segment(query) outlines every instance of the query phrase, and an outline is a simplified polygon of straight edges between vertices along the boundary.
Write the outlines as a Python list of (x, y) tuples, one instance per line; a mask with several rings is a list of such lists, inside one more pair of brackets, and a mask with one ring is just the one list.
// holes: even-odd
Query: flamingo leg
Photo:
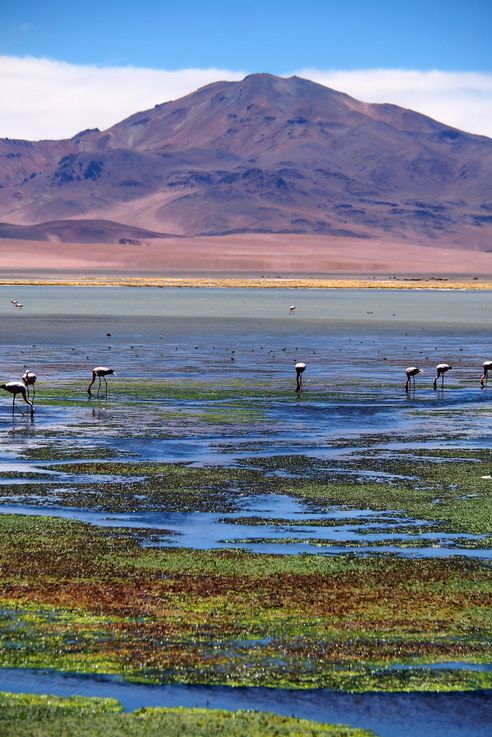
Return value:
[(13, 401), (13, 415), (14, 413), (14, 407), (18, 409), (20, 411), (21, 415), (25, 416), (25, 414), (21, 408), (15, 403), (15, 396), (14, 394)]
[(103, 377), (105, 382), (105, 392), (107, 398), (108, 388), (107, 381), (105, 377)]
[[(30, 408), (30, 411), (31, 417), (34, 413), (34, 406), (32, 402), (25, 396), (23, 396), (24, 400), (26, 403)], [(25, 414), (24, 412), (23, 414)]]

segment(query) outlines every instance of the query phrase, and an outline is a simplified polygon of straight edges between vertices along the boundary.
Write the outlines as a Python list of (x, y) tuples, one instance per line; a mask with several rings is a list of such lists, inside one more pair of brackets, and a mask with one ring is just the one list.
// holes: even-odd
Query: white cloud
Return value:
[(346, 93), (362, 101), (376, 103), (391, 103), (417, 111), (449, 125), (466, 131), (492, 137), (492, 74), (484, 74), (471, 72), (423, 71), (392, 69), (359, 70), (349, 71), (328, 71), (313, 69), (302, 69), (295, 73), (312, 80)]
[(46, 59), (0, 56), (0, 137), (23, 138), (33, 140), (67, 138), (84, 129), (97, 127), (103, 129), (140, 110), (151, 108), (156, 104), (183, 96), (206, 84), (220, 80), (235, 80), (244, 78), (245, 72), (216, 69), (188, 69), (169, 71), (129, 67), (105, 67), (74, 65)]
[[(104, 129), (133, 113), (189, 93), (201, 86), (221, 79), (238, 80), (247, 72), (221, 69), (186, 69), (173, 71), (128, 67), (105, 67), (74, 65), (46, 59), (0, 56), (0, 98), (2, 102), (0, 118), (0, 136), (32, 139), (69, 137), (86, 128), (98, 127)], [(389, 102), (413, 109), (453, 126), (476, 133), (492, 136), (492, 75), (466, 72), (394, 70), (389, 69), (350, 71), (299, 69), (295, 73), (347, 93), (366, 102)]]

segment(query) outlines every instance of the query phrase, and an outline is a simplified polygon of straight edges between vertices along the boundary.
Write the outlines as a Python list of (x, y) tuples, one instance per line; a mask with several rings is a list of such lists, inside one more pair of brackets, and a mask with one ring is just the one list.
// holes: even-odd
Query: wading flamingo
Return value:
[(413, 387), (415, 388), (415, 376), (423, 371), (418, 368), (413, 366), (405, 369), (405, 373), (407, 377), (405, 388), (405, 391), (408, 392), (410, 383), (413, 383)]
[(30, 393), (29, 387), (32, 386), (33, 398), (35, 397), (35, 389), (34, 385), (38, 376), (33, 372), (26, 370), (22, 377), (22, 380), (27, 389), (27, 394), (29, 397)]
[(437, 389), (437, 382), (440, 376), (441, 378), (441, 388), (444, 389), (444, 374), (448, 371), (452, 369), (452, 366), (446, 363), (441, 363), (436, 366), (437, 375), (434, 380), (433, 385), (434, 389)]
[[(30, 415), (32, 416), (34, 413), (34, 408), (33, 404), (27, 397), (27, 391), (25, 385), (20, 381), (14, 381), (4, 384), (0, 385), (0, 389), (2, 389), (8, 392), (13, 395), (12, 414), (14, 415), (16, 405), (15, 401), (17, 394), (21, 394), (25, 402), (29, 405), (30, 409)], [(24, 415), (25, 414), (20, 407), (18, 407), (19, 411)]]
[(299, 362), (295, 364), (296, 376), (296, 392), (300, 392), (302, 388), (302, 375), (306, 368), (306, 364), (301, 362)]
[(99, 395), (101, 384), (101, 378), (103, 378), (105, 383), (105, 390), (107, 396), (107, 386), (106, 375), (112, 375), (115, 373), (113, 369), (101, 366), (95, 367), (92, 371), (92, 380), (88, 387), (87, 391), (90, 397), (92, 395), (91, 388), (98, 377), (99, 381), (97, 393)]
[(480, 380), (481, 388), (486, 388), (488, 379), (488, 371), (492, 371), (492, 361), (485, 361), (483, 364), (483, 370), (484, 372)]

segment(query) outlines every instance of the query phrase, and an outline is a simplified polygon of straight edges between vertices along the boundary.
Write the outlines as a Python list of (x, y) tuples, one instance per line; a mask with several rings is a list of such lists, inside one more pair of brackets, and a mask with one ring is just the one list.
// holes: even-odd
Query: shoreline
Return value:
[(22, 277), (0, 278), (0, 287), (19, 286), (43, 286), (98, 287), (166, 288), (257, 289), (346, 289), (431, 290), (492, 291), (492, 277), (482, 277), (487, 280), (446, 277), (389, 277), (357, 278), (315, 277), (311, 278), (293, 277), (259, 277), (253, 278), (220, 276), (198, 277), (129, 277), (104, 275), (83, 277)]

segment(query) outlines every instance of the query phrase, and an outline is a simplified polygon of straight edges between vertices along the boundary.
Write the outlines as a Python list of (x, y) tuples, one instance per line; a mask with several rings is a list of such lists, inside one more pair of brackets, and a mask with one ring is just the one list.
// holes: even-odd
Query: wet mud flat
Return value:
[[(130, 681), (234, 689), (269, 688), (270, 710), (281, 712), (287, 688), (303, 692), (317, 687), (341, 696), (407, 693), (416, 699), (450, 690), (458, 701), (479, 694), (485, 709), (490, 705), (490, 577), (492, 500), (491, 395), (477, 384), (482, 362), (487, 358), (487, 333), (460, 324), (461, 317), (426, 317), (429, 305), (415, 303), (417, 322), (402, 333), (399, 311), (408, 305), (400, 294), (394, 303), (368, 296), (326, 305), (326, 317), (310, 295), (302, 316), (303, 294), (295, 293), (299, 316), (281, 312), (293, 293), (251, 302), (242, 294), (230, 303), (198, 295), (190, 307), (188, 296), (151, 295), (123, 310), (120, 296), (105, 301), (106, 313), (101, 316), (99, 299), (72, 303), (78, 319), (58, 318), (45, 297), (22, 295), (33, 311), (17, 315), (16, 343), (5, 340), (5, 370), (20, 373), (24, 365), (38, 373), (35, 420), (11, 416), (7, 400), (0, 416), (1, 634), (0, 665), (19, 671), (48, 668), (65, 673), (118, 675)], [(88, 399), (89, 368), (100, 363), (117, 368), (108, 392)], [(405, 395), (402, 367), (413, 363), (425, 368), (415, 391)], [(432, 391), (433, 369), (439, 359), (453, 363), (443, 391)], [(308, 363), (301, 395), (295, 395), (295, 360)], [(349, 706), (344, 723), (377, 730), (366, 714), (367, 724), (349, 718)], [(334, 318), (348, 308), (350, 319)], [(473, 724), (464, 710), (464, 729)], [(484, 307), (471, 299), (469, 310)]]

